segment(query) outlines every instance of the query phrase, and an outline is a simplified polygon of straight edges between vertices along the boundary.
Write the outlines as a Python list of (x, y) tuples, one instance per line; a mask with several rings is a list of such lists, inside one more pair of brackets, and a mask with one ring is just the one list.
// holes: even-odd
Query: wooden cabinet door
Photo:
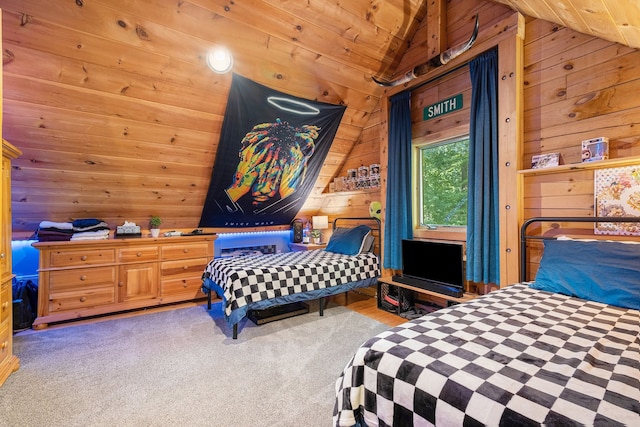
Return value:
[(155, 262), (123, 265), (119, 266), (118, 287), (118, 302), (124, 302), (158, 298), (158, 264)]

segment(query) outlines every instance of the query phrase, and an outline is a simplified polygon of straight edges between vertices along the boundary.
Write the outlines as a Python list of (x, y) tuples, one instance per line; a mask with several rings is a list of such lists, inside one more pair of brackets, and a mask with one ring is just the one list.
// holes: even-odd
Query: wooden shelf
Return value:
[(321, 193), (322, 196), (338, 196), (351, 195), (364, 194), (378, 192), (380, 191), (380, 187), (375, 187), (377, 188), (372, 188), (356, 190), (345, 191), (325, 192)]
[(640, 156), (631, 156), (633, 157), (628, 157), (616, 159), (612, 159), (590, 162), (561, 165), (547, 168), (533, 169), (527, 169), (518, 171), (518, 174), (529, 176), (553, 174), (578, 170), (591, 170), (614, 167), (621, 167), (635, 165), (640, 165)]
[(448, 301), (452, 301), (458, 303), (470, 301), (478, 297), (478, 294), (468, 293), (466, 291), (462, 297), (454, 297), (413, 286), (398, 282), (393, 281), (391, 277), (387, 276), (388, 277), (381, 277), (378, 281), (385, 283), (407, 289), (424, 294), (444, 299)]

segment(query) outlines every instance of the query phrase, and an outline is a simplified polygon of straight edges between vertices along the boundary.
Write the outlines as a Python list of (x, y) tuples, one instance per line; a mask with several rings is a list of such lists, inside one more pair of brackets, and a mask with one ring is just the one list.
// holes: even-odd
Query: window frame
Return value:
[(412, 215), (413, 223), (414, 237), (439, 240), (466, 242), (466, 238), (467, 226), (438, 226), (435, 228), (430, 228), (421, 224), (421, 214), (422, 204), (421, 195), (422, 187), (420, 178), (421, 174), (421, 149), (430, 145), (438, 145), (470, 138), (468, 127), (463, 132), (460, 128), (457, 132), (453, 132), (449, 135), (439, 135), (439, 137), (424, 138), (412, 141), (412, 179), (413, 197), (412, 206), (413, 210)]

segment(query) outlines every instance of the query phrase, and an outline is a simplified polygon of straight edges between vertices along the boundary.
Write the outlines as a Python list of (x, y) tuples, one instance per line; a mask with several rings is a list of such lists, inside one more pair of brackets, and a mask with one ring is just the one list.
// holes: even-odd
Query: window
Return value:
[(439, 142), (418, 147), (419, 162), (418, 181), (420, 209), (420, 225), (424, 227), (457, 226), (455, 227), (466, 226), (467, 215), (469, 137), (465, 137)]

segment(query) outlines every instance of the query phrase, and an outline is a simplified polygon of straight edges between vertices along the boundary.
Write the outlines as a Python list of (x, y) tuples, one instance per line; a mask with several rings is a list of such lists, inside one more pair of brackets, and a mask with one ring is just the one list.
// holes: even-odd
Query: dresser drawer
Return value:
[(124, 248), (118, 250), (118, 261), (121, 262), (152, 261), (157, 260), (159, 253), (158, 246), (136, 246), (138, 247)]
[(0, 323), (0, 363), (6, 359), (11, 356), (11, 341), (12, 329), (9, 327), (10, 323), (9, 322)]
[(167, 279), (161, 281), (161, 296), (163, 297), (180, 294), (185, 294), (185, 298), (192, 299), (203, 297), (206, 296), (201, 292), (202, 280), (200, 276), (196, 277), (191, 277)]
[(52, 271), (49, 274), (49, 289), (50, 293), (58, 291), (73, 290), (81, 290), (86, 287), (101, 285), (106, 285), (115, 286), (117, 269), (114, 267), (99, 267), (92, 268)]
[(72, 290), (61, 290), (49, 293), (49, 313), (82, 309), (111, 304), (115, 302), (115, 285), (97, 285), (83, 288), (81, 291), (76, 289)]
[(50, 267), (64, 267), (115, 263), (115, 249), (107, 249), (73, 250), (52, 251), (50, 255)]
[(208, 258), (199, 258), (195, 259), (189, 259), (174, 261), (165, 261), (161, 263), (161, 274), (162, 280), (176, 276), (189, 275), (200, 279), (208, 262)]
[(199, 242), (195, 243), (187, 243), (171, 245), (162, 245), (162, 259), (183, 259), (205, 257), (213, 256), (210, 252), (210, 242)]
[(0, 323), (5, 322), (11, 312), (12, 302), (12, 284), (11, 280), (1, 284), (0, 297)]

